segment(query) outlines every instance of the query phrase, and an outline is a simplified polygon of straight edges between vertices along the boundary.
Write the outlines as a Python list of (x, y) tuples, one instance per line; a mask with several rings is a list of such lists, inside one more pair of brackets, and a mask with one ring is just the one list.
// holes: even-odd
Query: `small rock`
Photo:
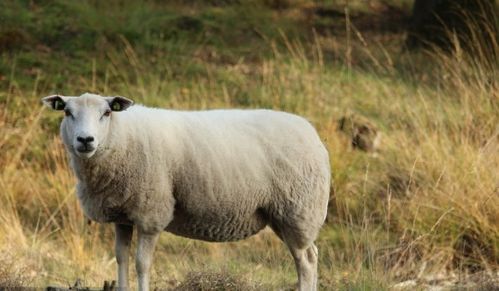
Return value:
[(379, 146), (381, 135), (376, 125), (366, 118), (356, 114), (347, 114), (338, 121), (339, 125), (338, 129), (348, 135), (351, 139), (351, 143), (353, 148), (361, 150), (368, 152), (373, 152), (377, 150)]
[(417, 286), (417, 281), (415, 280), (406, 280), (408, 281), (401, 282), (394, 285), (393, 284), (393, 289), (400, 290), (408, 289)]

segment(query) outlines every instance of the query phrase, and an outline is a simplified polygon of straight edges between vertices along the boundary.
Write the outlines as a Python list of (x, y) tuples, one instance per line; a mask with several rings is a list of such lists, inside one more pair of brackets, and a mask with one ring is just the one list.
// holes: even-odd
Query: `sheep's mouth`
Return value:
[(84, 159), (88, 159), (92, 157), (95, 153), (96, 152), (96, 148), (94, 147), (77, 147), (75, 153), (77, 157)]
[(75, 150), (77, 150), (77, 152), (84, 154), (93, 152), (96, 149), (92, 147), (79, 147)]
[(76, 148), (76, 151), (81, 154), (88, 154), (96, 150), (95, 149), (95, 148), (91, 146), (81, 146)]

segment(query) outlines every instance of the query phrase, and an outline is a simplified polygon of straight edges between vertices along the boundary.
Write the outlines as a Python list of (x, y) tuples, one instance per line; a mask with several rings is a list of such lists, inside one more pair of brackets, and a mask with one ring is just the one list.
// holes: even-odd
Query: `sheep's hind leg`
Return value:
[(317, 290), (317, 268), (318, 254), (316, 246), (313, 243), (306, 248), (298, 248), (288, 245), (294, 259), (299, 281), (299, 291), (313, 291)]
[(115, 253), (118, 266), (117, 268), (118, 276), (118, 284), (119, 290), (128, 290), (129, 277), (128, 273), (129, 269), (129, 253), (131, 241), (133, 233), (133, 226), (129, 225), (115, 224), (115, 236), (116, 234), (115, 243)]
[(138, 233), (138, 241), (136, 259), (136, 267), (138, 278), (138, 291), (149, 291), (149, 273), (153, 258), (153, 254), (156, 242), (159, 236), (159, 233), (151, 234), (144, 233), (139, 230)]
[(312, 236), (307, 236), (289, 231), (290, 227), (279, 227), (279, 224), (274, 223), (270, 225), (276, 234), (288, 247), (293, 257), (298, 275), (298, 283), (300, 291), (314, 291), (318, 289), (318, 249), (311, 238)]

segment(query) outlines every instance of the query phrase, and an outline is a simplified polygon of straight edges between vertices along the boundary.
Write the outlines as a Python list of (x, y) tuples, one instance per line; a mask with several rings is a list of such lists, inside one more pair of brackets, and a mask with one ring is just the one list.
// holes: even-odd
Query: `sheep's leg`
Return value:
[(129, 253), (131, 241), (133, 233), (133, 226), (119, 224), (115, 224), (115, 250), (116, 258), (118, 266), (117, 270), (118, 276), (118, 286), (120, 290), (128, 290), (129, 275), (128, 277), (129, 263)]
[(299, 281), (299, 291), (313, 291), (317, 290), (317, 266), (318, 254), (316, 246), (312, 244), (307, 248), (296, 248), (289, 246), (294, 259), (298, 275)]
[(316, 244), (312, 244), (312, 245), (308, 250), (309, 252), (313, 252), (313, 255), (311, 256), (315, 256), (315, 260), (314, 275), (313, 284), (314, 282), (313, 290), (318, 290), (318, 248), (314, 245)]
[(136, 259), (136, 269), (138, 277), (138, 291), (149, 291), (149, 272), (152, 262), (153, 258), (153, 254), (156, 242), (160, 233), (152, 234), (145, 233), (139, 230), (138, 233), (138, 241)]

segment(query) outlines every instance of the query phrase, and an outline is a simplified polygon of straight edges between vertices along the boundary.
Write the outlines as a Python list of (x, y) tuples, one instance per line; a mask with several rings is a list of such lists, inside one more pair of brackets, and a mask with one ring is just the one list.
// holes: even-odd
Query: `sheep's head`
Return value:
[(133, 101), (123, 97), (104, 97), (97, 95), (86, 93), (79, 97), (55, 95), (49, 96), (42, 98), (43, 103), (54, 110), (65, 111), (65, 116), (61, 124), (61, 134), (64, 142), (69, 150), (81, 158), (89, 158), (93, 156), (108, 135), (113, 112), (123, 111), (133, 104)]

